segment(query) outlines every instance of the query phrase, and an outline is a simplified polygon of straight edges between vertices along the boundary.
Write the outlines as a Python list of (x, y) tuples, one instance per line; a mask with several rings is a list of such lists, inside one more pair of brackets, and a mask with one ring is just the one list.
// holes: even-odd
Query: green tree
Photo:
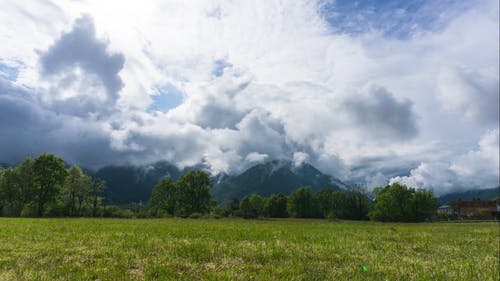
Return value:
[(3, 176), (0, 183), (0, 198), (2, 202), (4, 216), (20, 216), (22, 211), (23, 206), (23, 202), (20, 198), (22, 181), (23, 181), (18, 168), (9, 168), (4, 171)]
[(241, 215), (239, 208), (240, 208), (240, 202), (241, 201), (236, 198), (232, 198), (231, 200), (221, 205), (217, 210), (217, 214), (225, 217), (232, 216)]
[(237, 198), (232, 198), (228, 204), (229, 205), (231, 210), (234, 211), (239, 210), (240, 202), (241, 201)]
[(349, 187), (344, 191), (333, 191), (326, 189), (319, 192), (314, 197), (319, 213), (323, 217), (333, 217), (342, 219), (359, 220), (364, 220), (368, 218), (367, 216), (372, 204), (370, 199), (369, 199), (365, 190), (362, 186), (354, 185)]
[(44, 153), (35, 158), (33, 164), (33, 170), (37, 188), (36, 193), (37, 215), (41, 217), (44, 215), (45, 208), (47, 203), (54, 202), (59, 194), (62, 186), (67, 175), (64, 162), (62, 159), (52, 154)]
[(0, 203), (3, 207), (3, 214), (11, 216), (20, 216), (25, 208), (29, 206), (33, 202), (35, 195), (36, 184), (33, 171), (33, 159), (28, 158), (19, 165), (19, 166), (6, 169), (2, 173), (3, 175), (0, 179)]
[(177, 186), (170, 178), (166, 178), (162, 180), (153, 188), (149, 204), (149, 207), (153, 214), (153, 216), (159, 217), (163, 212), (170, 215), (174, 215), (178, 204), (178, 197)]
[(92, 179), (91, 191), (92, 205), (92, 209), (91, 213), (93, 217), (96, 217), (97, 215), (98, 210), (102, 203), (104, 191), (106, 188), (106, 183), (104, 180), (100, 179), (94, 179), (93, 181)]
[(360, 220), (364, 220), (368, 219), (368, 214), (370, 210), (372, 205), (371, 201), (368, 197), (366, 191), (364, 187), (359, 185), (353, 185), (348, 187), (346, 191), (344, 192), (341, 204), (341, 208), (342, 208), (340, 212), (342, 216), (338, 217), (343, 219)]
[(278, 194), (274, 194), (269, 197), (266, 201), (264, 206), (265, 214), (270, 217), (279, 218), (283, 218), (288, 217), (287, 206), (287, 202), (288, 200), (286, 196), (280, 193)]
[(3, 212), (4, 205), (4, 201), (2, 195), (4, 187), (3, 184), (3, 178), (5, 171), (5, 170), (1, 164), (0, 167), (0, 216), (2, 216)]
[(422, 189), (418, 189), (413, 192), (412, 198), (413, 210), (413, 214), (412, 221), (424, 221), (432, 217), (436, 211), (439, 206), (438, 200), (434, 197), (433, 192)]
[(438, 206), (437, 201), (430, 191), (416, 190), (399, 183), (394, 183), (385, 187), (375, 189), (376, 200), (374, 208), (369, 215), (371, 219), (382, 221), (423, 221), (426, 219), (430, 218)]
[(178, 191), (178, 200), (179, 208), (175, 209), (177, 214), (183, 216), (189, 215), (196, 213), (204, 214), (210, 211), (211, 208), (214, 204), (210, 192), (211, 182), (207, 173), (200, 171), (190, 171), (185, 174), (175, 183)]
[(256, 211), (254, 209), (248, 196), (246, 196), (240, 201), (240, 205), (241, 215), (245, 218), (253, 218), (257, 217)]
[(77, 215), (80, 216), (86, 216), (90, 215), (90, 204), (91, 200), (92, 184), (92, 178), (89, 176), (84, 174), (83, 177), (83, 183), (80, 189), (78, 190), (77, 195)]
[(334, 193), (332, 190), (327, 188), (320, 191), (314, 195), (314, 200), (316, 204), (317, 210), (320, 216), (321, 217), (325, 218), (334, 217), (334, 196), (333, 198)]
[(72, 216), (81, 216), (84, 202), (89, 199), (92, 187), (92, 183), (90, 178), (84, 174), (82, 170), (78, 166), (74, 165), (68, 170), (68, 174), (64, 182), (62, 190), (62, 202), (66, 211), (67, 215)]
[(257, 217), (262, 216), (264, 216), (264, 210), (265, 198), (260, 195), (256, 194), (254, 194), (250, 196), (249, 200), (252, 207), (255, 212)]
[(310, 187), (300, 187), (293, 192), (289, 197), (288, 201), (287, 210), (290, 216), (298, 218), (309, 218), (313, 216), (313, 200), (312, 191)]
[(332, 211), (331, 217), (336, 218), (344, 218), (348, 217), (348, 212), (350, 211), (346, 209), (346, 205), (347, 197), (345, 193), (340, 191), (336, 191), (332, 193), (331, 198), (332, 196), (332, 200), (331, 213)]

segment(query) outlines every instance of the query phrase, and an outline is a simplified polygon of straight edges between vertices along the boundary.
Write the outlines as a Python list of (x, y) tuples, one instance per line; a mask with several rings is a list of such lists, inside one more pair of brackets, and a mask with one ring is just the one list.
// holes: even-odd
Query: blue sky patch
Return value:
[(437, 1), (423, 0), (401, 1), (383, 1), (381, 0), (369, 1), (338, 0), (333, 2), (322, 5), (320, 11), (322, 16), (329, 24), (333, 32), (357, 35), (372, 31), (380, 32), (386, 36), (401, 39), (410, 38), (413, 34), (424, 31), (434, 31), (444, 28), (448, 22), (465, 10), (469, 8), (473, 1), (455, 1), (449, 0)]
[(182, 104), (183, 100), (183, 96), (181, 91), (171, 84), (167, 83), (161, 87), (157, 88), (157, 93), (152, 96), (153, 102), (147, 109), (148, 112), (159, 111), (166, 112)]
[(232, 65), (232, 64), (223, 59), (219, 60), (216, 60), (214, 63), (214, 68), (212, 72), (213, 75), (217, 77), (218, 77), (222, 76), (226, 67), (231, 67)]
[(17, 80), (18, 74), (19, 72), (17, 68), (8, 66), (4, 64), (0, 63), (0, 76), (1, 76), (5, 79), (10, 80), (8, 81), (13, 81)]

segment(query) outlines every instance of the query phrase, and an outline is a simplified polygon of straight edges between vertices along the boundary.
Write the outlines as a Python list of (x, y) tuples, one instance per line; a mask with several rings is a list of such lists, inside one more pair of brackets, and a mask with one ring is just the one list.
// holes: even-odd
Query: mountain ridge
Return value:
[(468, 201), (474, 198), (478, 198), (482, 200), (492, 200), (500, 196), (500, 185), (499, 187), (489, 188), (484, 189), (470, 190), (458, 192), (454, 192), (443, 195), (437, 198), (440, 204), (448, 204), (452, 200), (456, 200), (460, 199), (464, 201)]
[(262, 163), (251, 167), (239, 175), (229, 176), (220, 180), (218, 184), (214, 186), (213, 195), (221, 202), (236, 198), (241, 199), (244, 195), (257, 194), (267, 196), (273, 193), (282, 193), (287, 195), (300, 186), (310, 186), (315, 192), (328, 187), (338, 191), (346, 186), (341, 181), (323, 173), (308, 163), (303, 163), (299, 165), (294, 165), (292, 161), (284, 160), (274, 160), (268, 162)]
[[(244, 195), (258, 194), (267, 196), (273, 193), (282, 193), (287, 195), (300, 186), (310, 186), (314, 193), (324, 188), (330, 188), (334, 190), (342, 190), (346, 188), (345, 183), (327, 174), (323, 173), (309, 163), (303, 163), (295, 166), (291, 160), (274, 160), (257, 164), (238, 174), (232, 175), (221, 173), (211, 177), (213, 182), (212, 194), (219, 203), (235, 198), (241, 199)], [(108, 187), (105, 194), (107, 204), (128, 204), (148, 201), (153, 187), (161, 180), (168, 177), (176, 180), (185, 172), (195, 169), (208, 169), (200, 165), (181, 169), (166, 161), (159, 161), (148, 165), (112, 165), (103, 167), (97, 170), (93, 170), (82, 168), (89, 175), (105, 180)], [(453, 192), (436, 197), (440, 204), (446, 204), (451, 200), (471, 200), (476, 197), (485, 200), (490, 200), (500, 196), (500, 185), (499, 187)], [(0, 162), (0, 167), (7, 168), (13, 166), (8, 163)]]
[[(327, 187), (338, 190), (346, 186), (341, 181), (323, 173), (311, 165), (306, 163), (299, 165), (294, 165), (292, 161), (286, 160), (274, 160), (254, 165), (238, 175), (219, 174), (212, 177), (213, 184), (212, 193), (219, 203), (235, 198), (241, 199), (245, 195), (255, 194), (268, 195), (274, 193), (283, 193), (287, 195), (299, 186), (311, 186), (314, 192)], [(184, 172), (201, 167), (189, 167), (182, 170), (171, 164), (163, 161), (151, 165), (141, 166), (106, 166), (91, 174), (106, 181), (108, 188), (106, 192), (108, 203), (123, 204), (148, 200), (152, 189), (161, 179), (169, 177), (176, 181)]]

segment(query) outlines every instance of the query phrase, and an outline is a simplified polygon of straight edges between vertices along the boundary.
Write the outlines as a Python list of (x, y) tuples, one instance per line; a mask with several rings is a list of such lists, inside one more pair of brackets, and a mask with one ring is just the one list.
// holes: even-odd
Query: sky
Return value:
[(289, 159), (298, 165), (305, 162), (344, 181), (364, 184), (370, 188), (396, 182), (432, 190), (438, 194), (459, 190), (494, 187), (499, 185), (499, 1), (323, 1), (197, 1), (1, 0), (0, 21), (0, 161), (14, 163), (43, 152), (56, 153), (69, 162), (93, 169), (109, 165), (144, 165), (158, 161), (168, 161), (180, 167), (203, 165), (214, 175), (219, 173), (236, 174), (256, 164), (275, 159)]

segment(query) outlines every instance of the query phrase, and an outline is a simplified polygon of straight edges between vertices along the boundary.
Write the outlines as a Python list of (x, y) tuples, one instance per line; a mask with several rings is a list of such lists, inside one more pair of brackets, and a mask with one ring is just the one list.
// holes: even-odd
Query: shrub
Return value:
[(194, 219), (202, 218), (203, 216), (204, 215), (198, 212), (196, 212), (192, 213), (189, 217), (189, 218)]
[(134, 217), (134, 213), (130, 210), (128, 209), (124, 209), (118, 206), (114, 205), (110, 205), (105, 207), (103, 214), (104, 217), (123, 218), (130, 218)]

